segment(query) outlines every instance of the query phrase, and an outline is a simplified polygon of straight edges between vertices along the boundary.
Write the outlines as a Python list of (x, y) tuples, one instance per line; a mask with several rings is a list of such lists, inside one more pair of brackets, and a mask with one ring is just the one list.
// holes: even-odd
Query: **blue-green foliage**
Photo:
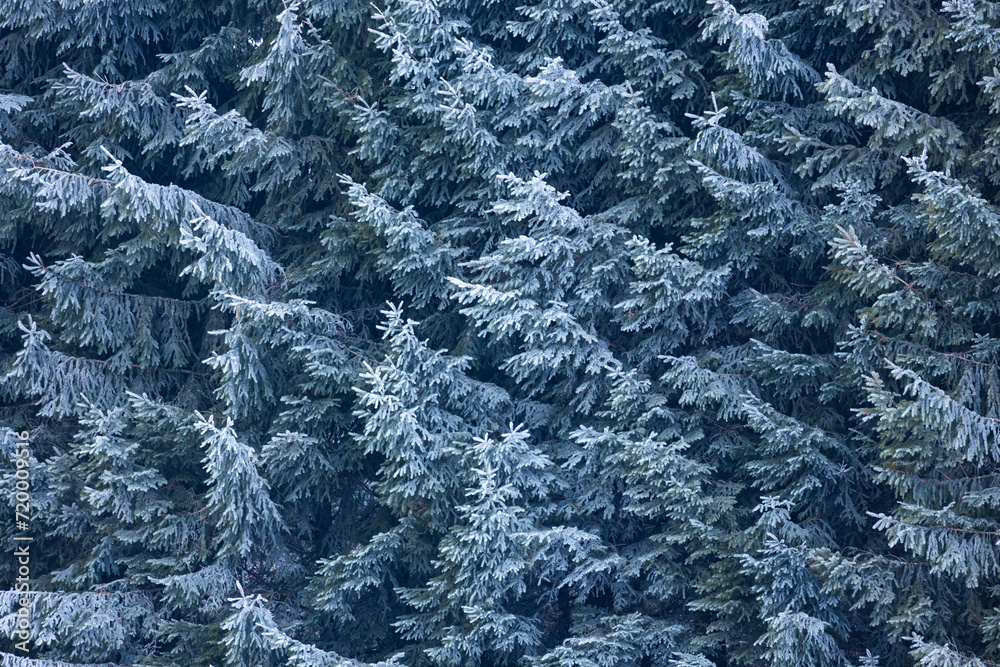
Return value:
[[(19, 469), (30, 468), (30, 653), (15, 647), (19, 594), (0, 591), (0, 651), (4, 665), (134, 665), (242, 667), (990, 667), (1000, 658), (1000, 5), (984, 0), (762, 3), (715, 0), (273, 0), (162, 3), (157, 0), (0, 0), (0, 496), (13, 518)], [(16, 579), (15, 558), (0, 559), (5, 583)], [(3, 520), (0, 537), (7, 546), (21, 529)]]

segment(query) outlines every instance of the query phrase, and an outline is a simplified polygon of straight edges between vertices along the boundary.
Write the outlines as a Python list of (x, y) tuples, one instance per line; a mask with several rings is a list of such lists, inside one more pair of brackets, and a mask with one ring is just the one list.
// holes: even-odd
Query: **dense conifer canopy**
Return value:
[[(0, 614), (2, 664), (17, 667), (109, 664), (184, 667), (978, 667), (1000, 664), (1000, 4), (985, 0), (812, 0), (733, 3), (715, 0), (0, 0), (0, 493), (3, 500)], [(16, 592), (15, 535), (31, 535), (31, 594)], [(14, 523), (19, 469), (30, 470), (30, 528)], [(30, 651), (15, 646), (23, 595), (29, 595)]]

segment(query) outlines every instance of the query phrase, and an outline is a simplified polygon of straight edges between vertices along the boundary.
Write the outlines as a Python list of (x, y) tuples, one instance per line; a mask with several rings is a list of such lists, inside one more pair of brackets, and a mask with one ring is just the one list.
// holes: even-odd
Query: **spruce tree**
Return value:
[[(731, 667), (946, 667), (1000, 662), (1000, 330), (998, 7), (976, 0), (921, 3), (556, 0), (427, 0), (180, 3), (0, 1), (0, 485), (11, 520), (0, 523), (4, 544), (30, 534), (31, 594), (16, 592), (17, 558), (4, 559), (0, 614), (5, 664), (461, 667)], [(21, 529), (13, 519), (24, 469), (30, 474), (30, 521)], [(28, 598), (30, 651), (16, 646), (22, 596)]]

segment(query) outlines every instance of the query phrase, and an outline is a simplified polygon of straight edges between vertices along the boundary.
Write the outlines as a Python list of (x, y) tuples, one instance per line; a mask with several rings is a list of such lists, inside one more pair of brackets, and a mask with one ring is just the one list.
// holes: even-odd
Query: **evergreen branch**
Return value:
[(32, 258), (37, 258), (37, 264), (23, 266), (28, 270), (36, 266), (47, 274), (58, 280), (79, 285), (91, 291), (102, 295), (132, 299), (174, 304), (184, 307), (199, 307), (208, 304), (211, 299), (207, 297), (193, 301), (153, 295), (130, 293), (126, 292), (109, 290), (94, 286), (81, 279), (69, 277), (46, 267), (41, 259), (32, 254)]

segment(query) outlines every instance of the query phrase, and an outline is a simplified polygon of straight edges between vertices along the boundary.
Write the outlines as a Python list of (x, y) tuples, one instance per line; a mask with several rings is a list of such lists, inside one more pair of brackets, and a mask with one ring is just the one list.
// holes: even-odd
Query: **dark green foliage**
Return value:
[[(0, 491), (10, 504), (0, 537), (13, 546), (17, 459), (31, 468), (31, 654), (14, 647), (18, 594), (0, 593), (4, 665), (501, 667), (944, 667), (996, 665), (1000, 654), (1000, 5), (977, 0), (765, 3), (674, 0), (448, 0), (203, 2), (0, 0)], [(15, 433), (30, 432), (30, 454), (18, 459)], [(6, 582), (16, 578), (15, 557), (0, 562)]]

